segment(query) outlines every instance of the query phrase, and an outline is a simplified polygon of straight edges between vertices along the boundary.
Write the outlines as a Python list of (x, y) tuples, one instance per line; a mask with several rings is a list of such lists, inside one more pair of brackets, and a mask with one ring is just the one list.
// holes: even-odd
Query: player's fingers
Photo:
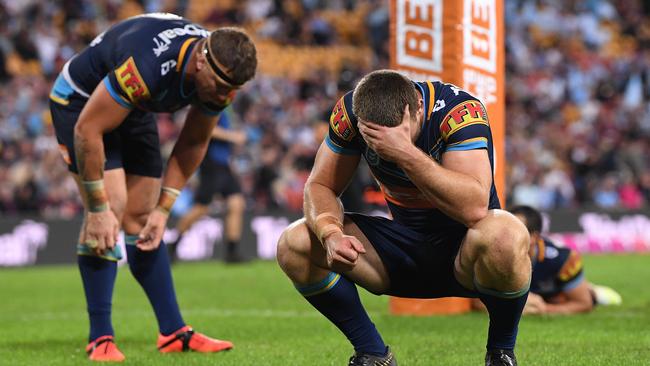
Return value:
[(111, 250), (115, 247), (116, 243), (114, 232), (108, 232), (106, 235), (105, 239), (106, 247)]
[(351, 263), (355, 263), (358, 257), (358, 252), (353, 249), (350, 247), (341, 247), (336, 250), (335, 253), (337, 256)]
[(113, 238), (116, 243), (119, 239), (119, 233), (120, 229), (119, 222), (118, 223), (116, 219), (116, 221), (113, 230)]
[(104, 236), (100, 235), (99, 234), (96, 238), (96, 242), (95, 253), (98, 255), (103, 255), (106, 248), (106, 245)]
[(337, 267), (339, 268), (344, 267), (348, 267), (346, 268), (352, 267), (357, 263), (339, 255), (335, 255), (332, 259), (332, 263), (330, 265), (332, 268)]
[(382, 133), (382, 129), (379, 128), (383, 126), (381, 126), (373, 124), (360, 123), (359, 126), (359, 130), (365, 135), (370, 137), (377, 138)]
[(355, 250), (359, 253), (363, 253), (362, 254), (366, 253), (366, 251), (364, 245), (357, 239), (353, 237), (351, 239), (350, 237), (350, 242), (354, 250)]

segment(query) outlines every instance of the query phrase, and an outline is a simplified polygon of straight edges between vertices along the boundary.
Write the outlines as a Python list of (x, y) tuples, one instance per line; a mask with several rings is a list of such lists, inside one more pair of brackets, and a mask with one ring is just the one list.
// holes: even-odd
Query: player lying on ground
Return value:
[[(383, 70), (367, 74), (354, 89), (338, 101), (331, 116), (329, 135), (321, 146), (305, 189), (304, 218), (289, 226), (279, 239), (277, 257), (279, 264), (301, 294), (344, 333), (356, 350), (348, 365), (397, 365), (396, 359), (369, 318), (360, 302), (355, 283), (374, 293), (417, 298), (433, 298), (449, 296), (479, 297), (488, 308), (490, 317), (485, 365), (516, 365), (514, 350), (519, 320), (527, 298), (531, 272), (526, 227), (511, 214), (501, 210), (493, 180), (493, 142), (485, 108), (477, 99), (455, 86), (439, 82), (414, 82), (394, 71)], [(338, 198), (353, 175), (362, 155), (367, 161), (387, 200), (393, 219), (344, 212)]]
[[(542, 216), (540, 212), (529, 206), (518, 206), (509, 210), (525, 224), (530, 234), (530, 248), (529, 253), (533, 266), (530, 294), (524, 312), (526, 314), (572, 314), (592, 311), (595, 305), (617, 305), (621, 303), (621, 296), (609, 287), (595, 285), (588, 282), (585, 277), (582, 261), (577, 251), (557, 245), (547, 238), (542, 236)], [(474, 307), (483, 308), (480, 304), (475, 302)]]
[[(125, 358), (113, 342), (114, 333), (111, 321), (111, 301), (118, 259), (123, 255), (115, 245), (120, 227), (124, 230), (129, 267), (150, 300), (159, 325), (158, 348), (161, 352), (186, 351), (214, 352), (232, 348), (231, 342), (212, 339), (193, 331), (182, 319), (175, 295), (167, 253), (161, 240), (170, 210), (177, 195), (203, 158), (219, 113), (232, 99), (236, 90), (253, 77), (257, 64), (255, 46), (246, 34), (235, 28), (219, 28), (211, 33), (195, 24), (172, 14), (149, 14), (128, 19), (112, 26), (66, 64), (57, 79), (50, 95), (50, 104), (57, 138), (65, 160), (78, 185), (86, 209), (78, 246), (78, 263), (84, 286), (90, 323), (88, 351), (91, 360), (120, 361)], [(187, 105), (191, 105), (184, 125), (168, 162), (161, 189), (162, 162), (156, 123), (152, 112), (173, 112)]]

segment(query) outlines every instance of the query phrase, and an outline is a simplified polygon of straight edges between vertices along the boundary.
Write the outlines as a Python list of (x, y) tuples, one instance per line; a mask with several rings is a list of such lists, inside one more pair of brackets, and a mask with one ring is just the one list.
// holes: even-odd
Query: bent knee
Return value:
[(278, 262), (281, 266), (287, 263), (292, 256), (308, 256), (311, 243), (311, 233), (304, 219), (300, 219), (288, 226), (282, 233), (278, 241), (276, 257)]
[(527, 256), (530, 241), (528, 232), (523, 223), (511, 214), (504, 211), (498, 210), (498, 212), (485, 219), (478, 225), (477, 230), (471, 230), (468, 233), (468, 239), (472, 241), (481, 252), (507, 257), (522, 257)]

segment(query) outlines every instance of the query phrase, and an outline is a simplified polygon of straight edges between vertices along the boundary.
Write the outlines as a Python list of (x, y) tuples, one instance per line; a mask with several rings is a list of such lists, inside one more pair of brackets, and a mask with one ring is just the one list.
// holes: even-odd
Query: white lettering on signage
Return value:
[(497, 82), (494, 76), (472, 69), (465, 69), (463, 72), (463, 84), (466, 90), (481, 101), (485, 105), (495, 103), (497, 100)]
[(259, 216), (252, 219), (251, 226), (257, 237), (257, 253), (260, 258), (265, 259), (274, 259), (276, 254), (277, 243), (283, 231), (289, 224), (289, 220), (285, 217)]
[(551, 239), (563, 244), (580, 252), (596, 253), (603, 252), (646, 252), (650, 251), (650, 218), (643, 215), (626, 215), (617, 220), (612, 219), (606, 214), (588, 212), (581, 215), (579, 219), (579, 223), (584, 232), (576, 233), (556, 233), (548, 235)]
[(407, 0), (405, 1), (397, 1), (396, 20), (396, 59), (397, 65), (419, 69), (423, 72), (440, 72), (442, 68), (442, 49), (443, 45), (442, 34), (442, 22), (443, 4), (442, 0)]
[(490, 73), (495, 73), (497, 60), (497, 29), (496, 0), (465, 0), (464, 5), (463, 33), (464, 57), (465, 64), (472, 66)]
[(210, 259), (213, 255), (215, 243), (217, 240), (221, 241), (223, 237), (223, 224), (221, 219), (208, 217), (204, 217), (193, 225), (184, 233), (182, 238), (177, 247), (177, 254), (179, 259), (188, 261)]
[(48, 234), (48, 225), (29, 220), (25, 220), (13, 229), (11, 233), (0, 235), (0, 266), (21, 266), (35, 264), (37, 257), (37, 252), (46, 246)]

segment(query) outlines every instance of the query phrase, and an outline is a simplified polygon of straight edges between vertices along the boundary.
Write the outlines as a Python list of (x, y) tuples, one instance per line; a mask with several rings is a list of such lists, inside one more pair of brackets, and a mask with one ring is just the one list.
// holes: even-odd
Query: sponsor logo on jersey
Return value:
[(137, 103), (139, 100), (149, 98), (150, 94), (144, 80), (139, 72), (133, 57), (129, 57), (121, 66), (116, 69), (115, 74), (118, 82), (122, 89), (127, 95), (129, 100), (133, 103)]
[(334, 108), (330, 118), (330, 125), (333, 131), (341, 138), (346, 141), (351, 141), (356, 134), (356, 132), (353, 127), (346, 111), (344, 103), (343, 98), (339, 99), (339, 100)]
[(169, 46), (174, 38), (181, 36), (189, 35), (194, 36), (209, 37), (209, 32), (202, 28), (194, 24), (188, 24), (183, 27), (179, 27), (171, 28), (164, 30), (157, 34), (153, 39), (155, 46), (153, 49), (153, 51), (157, 57), (169, 49)]
[(568, 281), (575, 277), (582, 269), (583, 265), (582, 266), (582, 261), (580, 256), (577, 252), (572, 250), (570, 253), (569, 257), (564, 264), (559, 272), (559, 276), (560, 280), (564, 281)]
[(480, 102), (473, 100), (469, 101), (466, 101), (459, 104), (450, 110), (444, 118), (440, 128), (444, 140), (448, 140), (446, 139), (455, 132), (470, 125), (477, 124), (488, 124), (487, 114), (483, 106)]

